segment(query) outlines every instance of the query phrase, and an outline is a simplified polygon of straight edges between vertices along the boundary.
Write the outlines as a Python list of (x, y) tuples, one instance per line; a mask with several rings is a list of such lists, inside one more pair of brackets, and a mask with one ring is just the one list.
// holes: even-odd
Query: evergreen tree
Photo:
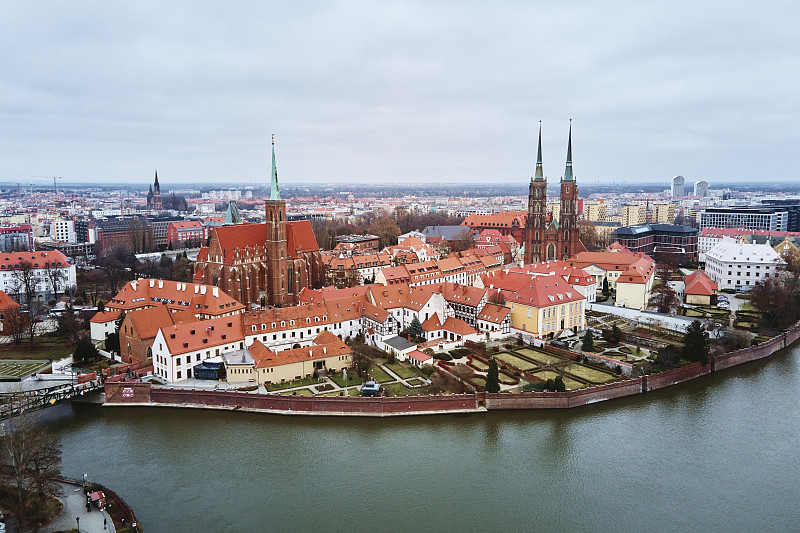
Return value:
[(499, 371), (497, 363), (493, 356), (489, 361), (489, 367), (487, 373), (485, 389), (487, 393), (495, 393), (500, 392), (499, 375)]
[(602, 293), (607, 296), (610, 292), (609, 288), (608, 279), (604, 277), (602, 285)]
[(683, 359), (693, 362), (699, 362), (704, 365), (708, 364), (710, 348), (710, 341), (708, 332), (703, 327), (699, 320), (694, 320), (687, 329), (684, 338), (682, 353)]
[(407, 331), (409, 339), (414, 338), (422, 338), (424, 335), (424, 330), (417, 316), (415, 316), (408, 327)]
[(100, 353), (90, 340), (85, 338), (77, 343), (74, 355), (74, 362), (80, 364), (90, 364), (100, 359)]
[(594, 352), (594, 343), (593, 336), (590, 330), (587, 330), (583, 338), (581, 349), (585, 352)]

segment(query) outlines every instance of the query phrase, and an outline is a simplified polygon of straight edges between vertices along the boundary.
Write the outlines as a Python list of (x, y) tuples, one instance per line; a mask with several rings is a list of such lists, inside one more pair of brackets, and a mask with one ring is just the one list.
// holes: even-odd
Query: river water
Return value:
[(800, 522), (800, 348), (795, 347), (764, 362), (752, 363), (658, 392), (567, 410), (504, 412), (459, 416), (404, 417), (381, 419), (318, 417), (293, 417), (187, 409), (60, 407), (47, 411), (41, 417), (62, 438), (64, 475), (78, 477), (83, 473), (115, 490), (133, 507), (146, 532), (363, 531), (519, 531), (625, 532), (644, 531), (799, 531)]

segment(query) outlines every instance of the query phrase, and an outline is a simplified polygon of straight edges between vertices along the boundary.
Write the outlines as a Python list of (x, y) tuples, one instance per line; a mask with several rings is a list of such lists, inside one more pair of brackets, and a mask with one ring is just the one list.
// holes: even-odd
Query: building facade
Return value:
[(676, 256), (678, 264), (689, 264), (698, 260), (698, 231), (690, 226), (686, 226), (671, 224), (646, 224), (619, 228), (613, 232), (612, 238), (632, 252), (643, 252), (652, 257), (659, 253), (667, 253)]
[(774, 276), (784, 263), (777, 252), (767, 244), (750, 244), (725, 238), (705, 254), (706, 263), (705, 271), (713, 282), (717, 284), (719, 290), (731, 289), (746, 291), (765, 279)]
[(671, 187), (671, 195), (676, 198), (681, 198), (685, 196), (685, 181), (683, 176), (676, 176), (672, 178)]
[(789, 212), (785, 209), (778, 206), (773, 207), (761, 206), (756, 207), (744, 206), (742, 207), (709, 207), (700, 212), (700, 227), (729, 228), (745, 228), (753, 230), (778, 231), (789, 231)]
[(564, 259), (586, 250), (579, 238), (578, 219), (578, 187), (573, 175), (571, 144), (571, 123), (570, 125), (566, 166), (560, 189), (560, 210), (558, 219), (547, 213), (547, 181), (543, 173), (541, 145), (541, 124), (540, 126), (537, 159), (535, 174), (531, 179), (529, 187), (528, 210), (525, 228), (525, 251), (524, 260), (526, 264), (535, 263), (546, 260)]

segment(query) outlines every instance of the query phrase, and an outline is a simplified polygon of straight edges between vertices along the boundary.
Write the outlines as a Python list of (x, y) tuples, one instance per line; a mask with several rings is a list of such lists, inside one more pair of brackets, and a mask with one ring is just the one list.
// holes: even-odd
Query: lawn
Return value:
[[(347, 386), (359, 385), (363, 383), (363, 380), (354, 372), (347, 372)], [(345, 379), (343, 373), (335, 373), (337, 374), (329, 375), (330, 379), (336, 383), (340, 387), (345, 387)]]
[(397, 375), (402, 379), (409, 379), (415, 377), (419, 375), (417, 371), (413, 368), (409, 366), (398, 363), (388, 364), (388, 362), (385, 366)]
[(540, 364), (556, 364), (564, 360), (556, 354), (529, 349), (519, 349), (515, 352), (535, 361)]
[(415, 377), (407, 380), (405, 381), (410, 385), (415, 386), (424, 385), (428, 382), (424, 379), (419, 377)]
[(578, 364), (571, 364), (564, 369), (579, 378), (596, 384), (600, 384), (615, 381), (618, 377), (593, 368)]
[(485, 389), (486, 383), (486, 379), (482, 377), (473, 377), (471, 380), (474, 384), (480, 387)]
[(34, 373), (38, 370), (50, 365), (48, 361), (39, 361), (23, 360), (19, 361), (9, 360), (2, 360), (0, 363), (0, 377), (9, 377), (20, 378)]
[(526, 371), (538, 367), (539, 365), (520, 358), (507, 352), (500, 352), (495, 354), (495, 358), (499, 360), (509, 364), (521, 370)]
[(373, 366), (369, 372), (374, 380), (379, 383), (384, 383), (388, 382), (395, 381), (395, 378), (391, 377), (388, 373), (378, 366)]
[[(571, 378), (567, 376), (564, 376), (563, 379), (565, 385), (568, 390), (575, 390), (585, 388), (586, 384)], [(554, 379), (558, 376), (558, 373), (553, 371), (541, 371), (533, 374), (535, 376), (543, 380)]]
[(14, 360), (29, 359), (43, 359), (58, 360), (72, 355), (75, 347), (68, 347), (63, 339), (55, 338), (36, 338), (32, 350), (26, 338), (21, 344), (17, 345), (10, 343), (0, 346), (0, 359), (10, 359)]
[(304, 379), (287, 382), (268, 385), (267, 388), (268, 391), (272, 391), (283, 390), (289, 388), (299, 387), (324, 383), (324, 380), (317, 379), (310, 377), (304, 378)]
[(392, 383), (384, 386), (386, 396), (401, 396), (420, 395), (420, 389), (412, 389), (407, 387), (401, 383)]
[(300, 389), (296, 391), (289, 391), (280, 393), (281, 395), (285, 395), (289, 396), (293, 395), (304, 396), (312, 396), (313, 392), (309, 389)]
[(475, 358), (474, 357), (471, 361), (471, 365), (482, 371), (487, 371), (488, 369), (488, 364), (484, 363), (481, 361)]

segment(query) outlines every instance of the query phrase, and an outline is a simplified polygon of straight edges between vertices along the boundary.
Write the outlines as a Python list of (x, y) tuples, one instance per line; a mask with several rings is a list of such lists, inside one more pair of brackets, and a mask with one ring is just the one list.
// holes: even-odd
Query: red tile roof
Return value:
[(176, 324), (160, 328), (170, 354), (174, 355), (186, 353), (204, 349), (209, 349), (222, 345), (244, 341), (244, 336), (241, 315), (235, 315), (226, 317), (213, 318), (208, 320), (198, 320), (193, 322)]
[(544, 276), (532, 278), (526, 285), (521, 287), (512, 295), (506, 296), (506, 302), (511, 303), (518, 304), (540, 308), (582, 300), (585, 297), (558, 276)]
[(315, 338), (313, 346), (285, 350), (275, 353), (268, 349), (259, 341), (254, 341), (249, 350), (255, 361), (255, 368), (271, 367), (311, 360), (315, 360), (351, 354), (350, 348), (335, 335), (328, 331), (323, 331)]
[(0, 269), (5, 270), (13, 270), (19, 267), (20, 264), (24, 262), (30, 263), (35, 268), (44, 268), (51, 265), (61, 267), (66, 267), (70, 266), (67, 256), (60, 251), (55, 250), (49, 251), (30, 251), (8, 252), (0, 253)]
[(704, 271), (698, 270), (685, 276), (685, 294), (700, 295), (712, 296), (718, 288), (717, 282), (712, 281), (710, 277)]
[(234, 312), (240, 312), (245, 309), (244, 305), (235, 300), (222, 290), (214, 286), (208, 285), (145, 278), (128, 282), (105, 306), (110, 309), (127, 311), (139, 308), (161, 305), (165, 305), (171, 310), (188, 310), (198, 315), (221, 315)]
[(498, 324), (502, 323), (510, 313), (510, 309), (507, 307), (494, 304), (486, 304), (477, 316), (477, 319)]

